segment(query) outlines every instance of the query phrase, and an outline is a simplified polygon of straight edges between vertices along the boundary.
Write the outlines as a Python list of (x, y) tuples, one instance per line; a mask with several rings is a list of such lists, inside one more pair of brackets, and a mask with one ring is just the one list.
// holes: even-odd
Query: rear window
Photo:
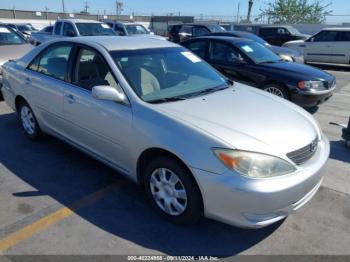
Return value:
[(25, 40), (18, 34), (11, 29), (7, 27), (4, 26), (0, 26), (0, 45), (7, 45), (24, 44), (25, 42)]
[(92, 36), (111, 35), (115, 35), (114, 31), (106, 24), (102, 23), (76, 23), (76, 25), (81, 36)]
[(172, 26), (171, 26), (169, 31), (172, 33), (173, 33), (177, 34), (180, 30), (181, 29), (181, 25), (174, 25)]

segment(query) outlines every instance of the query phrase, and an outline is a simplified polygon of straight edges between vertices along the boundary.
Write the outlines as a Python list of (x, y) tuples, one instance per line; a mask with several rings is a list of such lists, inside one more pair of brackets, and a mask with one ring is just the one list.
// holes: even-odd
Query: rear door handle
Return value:
[(76, 102), (76, 101), (75, 97), (71, 94), (67, 94), (69, 95), (65, 95), (66, 98), (69, 104), (70, 103), (71, 104)]

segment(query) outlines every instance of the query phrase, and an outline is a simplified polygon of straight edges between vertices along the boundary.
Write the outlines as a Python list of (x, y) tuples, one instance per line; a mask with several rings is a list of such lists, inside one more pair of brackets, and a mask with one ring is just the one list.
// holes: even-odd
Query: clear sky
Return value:
[[(131, 14), (131, 13), (148, 15), (153, 14), (163, 15), (169, 13), (179, 14), (179, 12), (183, 15), (193, 15), (198, 16), (202, 14), (205, 16), (237, 16), (238, 3), (240, 3), (240, 15), (242, 16), (247, 13), (247, 6), (248, 0), (221, 0), (217, 1), (201, 0), (123, 0), (124, 4), (124, 14)], [(44, 10), (46, 6), (51, 11), (62, 11), (62, 0), (0, 0), (0, 8), (12, 9), (14, 6), (16, 9), (29, 10)], [(87, 2), (90, 8), (87, 10), (91, 13), (105, 13), (110, 14), (115, 13), (115, 0), (88, 0)], [(336, 15), (349, 15), (346, 17), (337, 18), (338, 21), (350, 22), (350, 0), (323, 0), (325, 3), (332, 2), (331, 8)], [(85, 0), (64, 0), (67, 13), (68, 12), (80, 11), (83, 10), (85, 4)], [(266, 3), (271, 2), (268, 0), (254, 0), (254, 4), (252, 14), (255, 15), (259, 14), (262, 7), (266, 6)]]

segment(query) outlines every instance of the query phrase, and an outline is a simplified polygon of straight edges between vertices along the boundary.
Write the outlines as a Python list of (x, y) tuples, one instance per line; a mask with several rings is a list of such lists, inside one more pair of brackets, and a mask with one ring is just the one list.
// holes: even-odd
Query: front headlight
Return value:
[(306, 90), (324, 90), (326, 89), (325, 85), (323, 81), (302, 81), (298, 83), (298, 87), (301, 89)]
[(291, 56), (285, 55), (281, 55), (283, 54), (279, 55), (282, 60), (288, 62), (294, 62), (294, 60)]
[(244, 151), (225, 149), (212, 149), (217, 158), (230, 169), (236, 171), (242, 175), (251, 178), (268, 178), (280, 176), (288, 174), (297, 170), (293, 165), (286, 161), (280, 158), (269, 155), (259, 153)]

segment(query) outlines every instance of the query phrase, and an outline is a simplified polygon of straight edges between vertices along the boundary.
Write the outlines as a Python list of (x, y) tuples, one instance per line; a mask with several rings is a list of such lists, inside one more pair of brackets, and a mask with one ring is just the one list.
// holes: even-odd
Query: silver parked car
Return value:
[[(16, 59), (22, 56), (33, 48), (29, 43), (28, 44), (22, 35), (8, 26), (0, 23), (0, 90), (2, 85), (2, 65), (6, 62), (11, 59)], [(2, 96), (0, 91), (0, 101), (2, 101)]]
[(321, 170), (329, 157), (329, 143), (312, 116), (301, 108), (280, 98), (244, 85), (230, 82), (206, 63), (183, 47), (166, 41), (150, 39), (140, 40), (134, 37), (107, 37), (100, 36), (64, 39), (43, 44), (17, 62), (9, 62), (4, 67), (4, 96), (8, 105), (18, 112), (25, 133), (31, 139), (38, 139), (42, 132), (55, 136), (78, 148), (119, 171), (132, 180), (143, 185), (147, 195), (155, 209), (166, 218), (175, 223), (186, 223), (198, 221), (202, 215), (237, 226), (254, 228), (266, 226), (284, 218), (308, 202), (320, 187), (322, 179)]

